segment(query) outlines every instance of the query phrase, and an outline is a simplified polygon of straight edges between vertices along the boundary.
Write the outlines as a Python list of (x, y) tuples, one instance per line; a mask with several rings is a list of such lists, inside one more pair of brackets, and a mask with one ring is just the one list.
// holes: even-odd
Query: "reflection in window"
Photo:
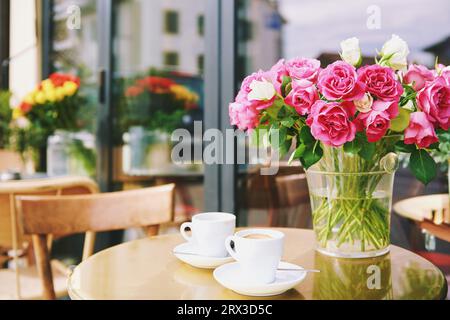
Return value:
[[(172, 143), (170, 139), (173, 129), (182, 128), (193, 132), (194, 121), (203, 121), (203, 77), (202, 73), (205, 47), (203, 32), (204, 17), (206, 10), (206, 0), (128, 0), (113, 2), (115, 19), (113, 56), (114, 54), (113, 91), (114, 115), (113, 122), (115, 155), (113, 167), (117, 174), (113, 181), (121, 188), (132, 188), (172, 182), (177, 183), (176, 221), (180, 215), (188, 215), (201, 211), (203, 207), (203, 168), (201, 164), (175, 165), (171, 159)], [(201, 142), (186, 141), (187, 148)]]
[(97, 9), (95, 0), (87, 0), (79, 3), (82, 14), (82, 29), (67, 28), (67, 21), (70, 14), (68, 8), (73, 5), (73, 1), (67, 0), (56, 0), (53, 5), (52, 28), (52, 50), (50, 58), (52, 65), (53, 71), (70, 74), (80, 78), (80, 95), (84, 98), (77, 108), (77, 126), (81, 131), (70, 135), (66, 132), (56, 132), (54, 136), (48, 139), (47, 160), (47, 171), (51, 174), (66, 174), (95, 176), (96, 166), (95, 134), (97, 121), (98, 91), (97, 63), (98, 52), (97, 19), (96, 15)]
[(199, 15), (197, 18), (197, 29), (198, 35), (203, 36), (204, 34), (204, 15)]
[[(380, 0), (376, 6), (371, 0), (347, 1), (281, 0), (236, 0), (237, 51), (236, 70), (237, 88), (245, 76), (260, 69), (267, 70), (281, 58), (306, 57), (319, 59), (323, 67), (339, 59), (340, 41), (353, 36), (359, 37), (364, 60), (362, 64), (373, 63), (373, 56), (392, 35), (396, 34), (408, 42), (410, 51), (409, 60), (433, 68), (436, 57), (445, 65), (450, 64), (450, 21), (445, 13), (450, 11), (450, 2), (446, 0), (437, 0), (424, 11), (424, 0), (400, 0), (396, 1)], [(279, 174), (275, 177), (255, 175), (249, 167), (239, 169), (247, 173), (238, 175), (238, 205), (242, 224), (308, 228), (310, 222), (308, 192), (303, 176), (299, 174), (301, 169), (299, 165), (290, 166), (281, 161)], [(400, 186), (410, 184), (413, 178), (405, 175), (396, 181), (398, 198), (411, 196), (411, 191)], [(372, 28), (369, 23), (373, 7), (381, 10), (381, 28)], [(408, 15), (398, 15), (406, 5), (408, 9)]]

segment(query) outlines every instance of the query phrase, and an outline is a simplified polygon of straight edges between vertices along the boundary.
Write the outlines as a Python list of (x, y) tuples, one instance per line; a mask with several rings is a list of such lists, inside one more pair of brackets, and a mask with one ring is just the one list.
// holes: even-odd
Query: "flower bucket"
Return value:
[(317, 251), (330, 256), (346, 258), (363, 258), (379, 256), (389, 252), (390, 236), (390, 218), (394, 177), (397, 166), (397, 154), (389, 153), (379, 161), (380, 165), (371, 167), (369, 171), (364, 170), (364, 161), (357, 155), (349, 155), (340, 148), (325, 148), (324, 157), (319, 163), (306, 171), (311, 203), (313, 225), (317, 242)]
[(54, 135), (50, 136), (48, 140), (46, 152), (47, 160), (47, 174), (50, 176), (75, 175), (93, 177), (95, 176), (96, 166), (96, 160), (95, 139), (93, 135), (87, 132), (70, 132), (63, 130), (57, 130)]
[(159, 171), (169, 168), (171, 164), (171, 146), (170, 137), (167, 133), (156, 130), (147, 130), (143, 127), (137, 127), (131, 127), (127, 135), (129, 150), (124, 156), (129, 159), (124, 159), (124, 163), (128, 164), (124, 170), (129, 174), (147, 174), (152, 172)]

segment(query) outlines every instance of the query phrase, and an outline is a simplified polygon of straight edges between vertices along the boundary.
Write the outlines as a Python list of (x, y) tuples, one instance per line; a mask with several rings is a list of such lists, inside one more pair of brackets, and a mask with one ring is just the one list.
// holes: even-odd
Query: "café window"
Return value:
[(197, 18), (197, 27), (198, 35), (203, 36), (204, 34), (204, 15), (199, 15)]
[(164, 29), (166, 33), (173, 34), (178, 34), (179, 32), (179, 14), (177, 11), (171, 10), (167, 10), (165, 13), (164, 25)]
[(164, 59), (164, 65), (167, 67), (175, 67), (179, 65), (179, 55), (177, 52), (169, 51), (168, 52), (164, 52), (163, 61)]
[(202, 54), (198, 56), (197, 59), (198, 72), (201, 74), (203, 73), (204, 69), (204, 55)]

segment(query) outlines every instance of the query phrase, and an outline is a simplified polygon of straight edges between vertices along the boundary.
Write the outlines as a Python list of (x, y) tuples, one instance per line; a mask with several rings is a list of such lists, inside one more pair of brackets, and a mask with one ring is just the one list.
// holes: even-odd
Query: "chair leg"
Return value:
[(85, 235), (83, 251), (82, 260), (83, 261), (90, 257), (93, 254), (94, 250), (94, 249), (96, 234), (95, 232), (88, 231)]
[(43, 299), (48, 300), (56, 300), (56, 295), (54, 289), (52, 272), (51, 270), (50, 259), (47, 244), (47, 239), (46, 235), (33, 235), (32, 237), (34, 249), (35, 250), (36, 262), (39, 274), (43, 287)]

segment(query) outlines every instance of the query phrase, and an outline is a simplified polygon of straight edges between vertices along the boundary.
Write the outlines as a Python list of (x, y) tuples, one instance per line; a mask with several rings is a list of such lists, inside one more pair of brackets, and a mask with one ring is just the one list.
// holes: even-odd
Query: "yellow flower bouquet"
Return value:
[(23, 154), (27, 151), (31, 151), (35, 152), (46, 148), (48, 137), (54, 134), (55, 130), (77, 131), (80, 127), (77, 121), (77, 112), (80, 106), (83, 102), (83, 98), (79, 95), (80, 79), (74, 76), (60, 73), (53, 73), (49, 78), (44, 80), (31, 92), (26, 95), (18, 106), (14, 107), (12, 113), (13, 143), (15, 149)]

